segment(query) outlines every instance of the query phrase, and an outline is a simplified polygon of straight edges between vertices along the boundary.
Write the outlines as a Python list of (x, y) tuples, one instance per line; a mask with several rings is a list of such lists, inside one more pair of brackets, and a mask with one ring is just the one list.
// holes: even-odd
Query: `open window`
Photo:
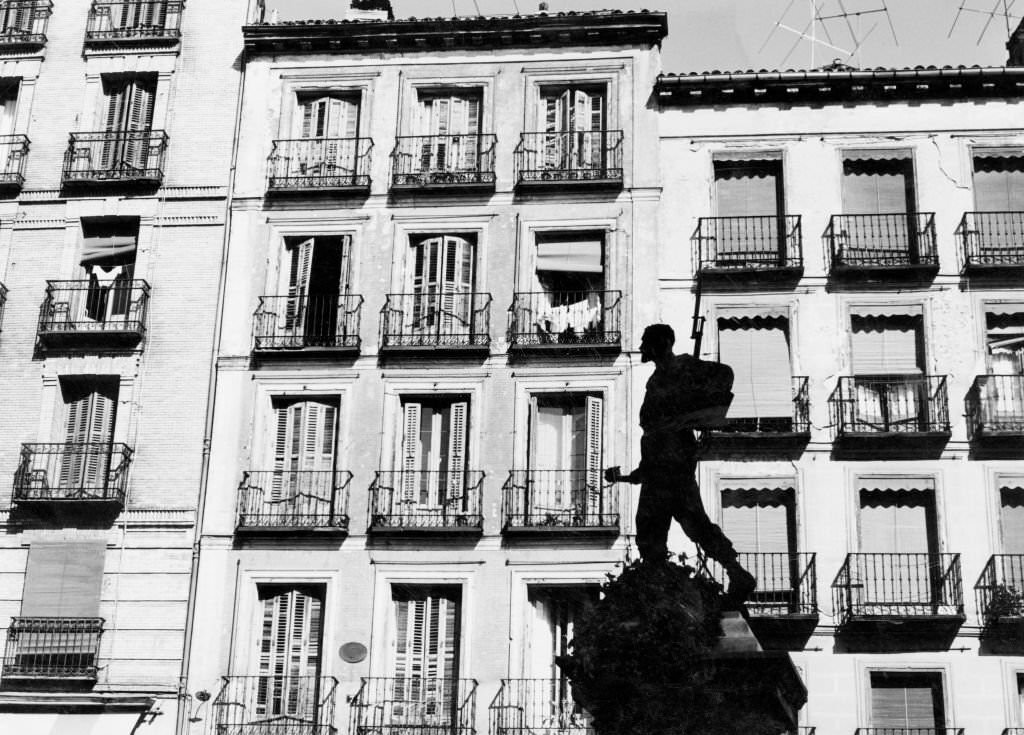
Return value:
[(480, 155), (480, 135), (482, 124), (482, 89), (438, 90), (423, 90), (418, 91), (418, 101), (414, 125), (415, 135), (420, 139), (419, 161), (416, 169), (422, 173), (440, 172), (476, 171)]
[(466, 396), (409, 396), (402, 399), (401, 486), (401, 501), (406, 513), (438, 512), (464, 509), (468, 502), (466, 491), (466, 473), (468, 445), (469, 402)]
[(273, 472), (269, 489), (264, 487), (264, 503), (261, 512), (266, 518), (264, 522), (286, 526), (303, 524), (311, 518), (330, 518), (335, 505), (335, 464), (339, 407), (337, 398), (302, 398), (280, 397), (273, 401), (274, 424), (270, 447)]
[(281, 271), (282, 282), (279, 293), (287, 294), (283, 300), (278, 299), (279, 321), (283, 339), (295, 347), (334, 346), (341, 337), (346, 336), (349, 326), (347, 318), (351, 251), (351, 235), (336, 236), (290, 237), (285, 239), (285, 248)]
[(540, 96), (538, 130), (543, 131), (542, 168), (559, 170), (582, 169), (600, 169), (604, 167), (606, 152), (604, 135), (608, 127), (608, 98), (606, 85), (585, 85), (550, 85), (541, 87)]
[(408, 291), (411, 295), (412, 304), (404, 305), (403, 317), (406, 322), (402, 329), (403, 333), (421, 337), (453, 337), (473, 332), (475, 282), (476, 278), (476, 236), (471, 233), (418, 236), (412, 239), (408, 273)]
[(986, 329), (986, 351), (990, 374), (995, 375), (1010, 375), (1015, 376), (1024, 375), (1024, 303), (1001, 305), (989, 305), (985, 313)]
[(297, 95), (296, 128), (293, 132), (294, 141), (282, 152), (284, 158), (277, 163), (277, 174), (287, 178), (337, 180), (350, 180), (359, 173), (362, 151), (359, 145), (361, 102), (358, 94), (335, 92), (320, 92)]
[(95, 322), (138, 321), (141, 315), (140, 292), (133, 293), (139, 224), (138, 218), (82, 220), (83, 242), (80, 266), (89, 286), (76, 316), (75, 321)]
[(717, 312), (719, 360), (734, 370), (734, 398), (727, 415), (730, 424), (737, 430), (760, 431), (789, 431), (793, 429), (795, 415), (790, 352), (789, 316), (787, 307), (743, 308), (722, 307)]
[(916, 729), (922, 731), (942, 732), (946, 729), (942, 677), (940, 672), (894, 672), (872, 671), (870, 675), (870, 727), (885, 730)]
[(534, 326), (541, 341), (549, 343), (600, 342), (604, 327), (606, 290), (605, 285), (605, 249), (603, 233), (553, 233), (538, 233), (536, 240), (535, 274), (537, 286), (532, 307)]

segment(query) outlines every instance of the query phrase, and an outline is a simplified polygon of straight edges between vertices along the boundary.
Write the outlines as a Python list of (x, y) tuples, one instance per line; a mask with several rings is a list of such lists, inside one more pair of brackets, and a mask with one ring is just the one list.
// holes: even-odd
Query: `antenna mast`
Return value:
[(782, 60), (780, 66), (784, 66), (803, 40), (807, 42), (810, 59), (810, 68), (815, 68), (817, 51), (820, 47), (850, 59), (862, 52), (864, 43), (877, 27), (877, 21), (865, 34), (861, 28), (863, 19), (873, 15), (884, 15), (894, 42), (898, 46), (899, 42), (886, 0), (874, 0), (872, 7), (849, 6), (849, 0), (808, 0), (807, 17), (801, 28), (791, 21), (790, 16), (796, 0), (791, 0), (773, 26), (759, 51), (763, 51), (780, 30), (796, 36), (794, 42)]

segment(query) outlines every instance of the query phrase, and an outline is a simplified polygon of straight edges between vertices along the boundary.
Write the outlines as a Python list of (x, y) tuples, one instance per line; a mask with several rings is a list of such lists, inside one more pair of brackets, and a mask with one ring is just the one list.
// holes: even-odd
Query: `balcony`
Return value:
[(378, 471), (369, 493), (370, 514), (368, 531), (379, 536), (479, 536), (482, 532), (482, 485), (485, 475), (482, 471), (465, 470), (461, 471)]
[(488, 354), (490, 346), (490, 317), (491, 295), (487, 293), (415, 293), (411, 294), (388, 294), (381, 312), (381, 351), (391, 353), (420, 353), (427, 356), (436, 356), (439, 352)]
[(7, 296), (8, 291), (4, 284), (0, 282), (0, 327), (2, 327), (3, 317)]
[(620, 311), (621, 291), (546, 291), (542, 292), (515, 292), (510, 312), (509, 342), (511, 351), (539, 353), (550, 352), (564, 354), (608, 353), (615, 354), (621, 350)]
[(1024, 212), (966, 212), (955, 232), (961, 243), (963, 271), (968, 276), (1024, 276)]
[(620, 510), (618, 485), (603, 483), (601, 470), (512, 470), (503, 488), (503, 533), (507, 536), (531, 536), (559, 534), (600, 536), (614, 538), (620, 534)]
[(67, 506), (79, 510), (89, 506), (108, 508), (119, 511), (124, 507), (128, 474), (133, 452), (126, 444), (106, 442), (83, 442), (79, 443), (23, 444), (19, 464), (15, 474), (12, 502), (19, 507), (46, 504), (52, 507)]
[(1024, 375), (984, 375), (976, 377), (966, 397), (966, 414), (969, 439), (978, 446), (990, 449), (1000, 449), (1018, 453), (1024, 452)]
[(358, 354), (361, 344), (359, 334), (363, 296), (346, 294), (341, 295), (283, 296), (261, 296), (254, 317), (254, 352), (264, 357), (286, 355)]
[(398, 136), (392, 155), (392, 178), (391, 187), (393, 191), (454, 193), (460, 191), (472, 190), (493, 191), (495, 184), (495, 158), (496, 136), (492, 134), (462, 134), (458, 135)]
[(151, 187), (159, 186), (163, 179), (168, 137), (163, 130), (143, 130), (137, 131), (71, 132), (68, 150), (65, 152), (62, 183), (65, 187), (80, 186), (102, 186), (117, 185)]
[(23, 617), (14, 617), (8, 630), (2, 672), (3, 684), (18, 683), (23, 684), (61, 681), (88, 684), (97, 680), (99, 646), (104, 624), (103, 618)]
[(917, 553), (853, 553), (848, 555), (832, 584), (834, 603), (840, 631), (848, 635), (866, 637), (874, 646), (894, 645), (887, 633), (905, 640), (918, 636), (938, 642), (940, 648), (950, 642), (965, 619), (959, 554)]
[(872, 727), (868, 728), (857, 728), (854, 735), (964, 735), (964, 728), (940, 727)]
[(623, 133), (620, 129), (619, 130), (575, 131), (522, 133), (520, 142), (516, 150), (516, 184), (518, 188), (549, 188), (564, 191), (569, 187), (622, 189), (623, 183)]
[(29, 149), (29, 141), (26, 135), (1, 135), (0, 140), (0, 193), (10, 194), (19, 191), (24, 183), (24, 176), (27, 157)]
[(590, 716), (577, 705), (572, 697), (568, 681), (559, 679), (503, 679), (500, 688), (489, 708), (492, 735), (594, 735)]
[(777, 282), (798, 280), (803, 273), (801, 216), (797, 215), (767, 216), (701, 217), (692, 238), (698, 275), (703, 282), (724, 285), (728, 284), (745, 285), (754, 282)]
[(758, 451), (770, 453), (800, 452), (810, 440), (810, 414), (808, 377), (795, 375), (792, 379), (792, 412), (790, 416), (744, 418), (730, 418), (725, 424), (705, 433), (705, 446), (710, 454), (728, 454), (735, 451)]
[(94, 0), (86, 23), (85, 42), (87, 48), (117, 47), (133, 44), (155, 45), (177, 43), (180, 37), (181, 16), (184, 6), (183, 0)]
[(88, 346), (98, 347), (125, 348), (137, 345), (145, 335), (150, 286), (143, 280), (115, 280), (107, 285), (95, 280), (59, 281), (47, 281), (46, 295), (40, 310), (37, 335), (42, 346), (49, 348), (66, 348)]
[(0, 53), (6, 53), (41, 49), (47, 42), (46, 32), (49, 18), (52, 12), (52, 0), (0, 0)]
[(985, 638), (992, 639), (1024, 643), (1024, 555), (1016, 554), (998, 554), (990, 557), (975, 586), (977, 605)]
[(277, 534), (298, 535), (310, 533), (324, 533), (347, 534), (349, 525), (347, 512), (349, 486), (353, 475), (346, 471), (271, 470), (245, 472), (239, 488), (236, 534)]
[(950, 435), (946, 376), (898, 375), (841, 377), (829, 399), (830, 415), (838, 449), (863, 449), (886, 452), (934, 453), (944, 446)]
[(334, 726), (335, 704), (338, 682), (334, 677), (280, 675), (231, 676), (223, 678), (223, 686), (211, 704), (215, 735), (336, 735), (338, 729)]
[[(749, 624), (762, 645), (768, 650), (802, 650), (817, 625), (819, 618), (816, 589), (816, 555), (812, 553), (739, 553), (739, 563), (757, 579), (757, 587), (745, 603), (749, 612)], [(724, 586), (728, 586), (728, 575), (721, 565), (712, 562), (711, 568), (714, 578)]]
[(399, 677), (395, 678), (363, 678), (360, 687), (351, 700), (352, 735), (409, 735), (414, 732), (423, 735), (474, 735), (475, 729), (477, 681), (467, 679), (449, 679)]
[(824, 235), (831, 258), (831, 275), (836, 279), (867, 280), (931, 279), (938, 271), (939, 266), (933, 213), (900, 213), (898, 214), (832, 215)]
[(275, 140), (268, 163), (268, 194), (300, 194), (329, 193), (357, 195), (370, 193), (370, 164), (373, 141), (367, 138), (309, 138), (305, 139)]

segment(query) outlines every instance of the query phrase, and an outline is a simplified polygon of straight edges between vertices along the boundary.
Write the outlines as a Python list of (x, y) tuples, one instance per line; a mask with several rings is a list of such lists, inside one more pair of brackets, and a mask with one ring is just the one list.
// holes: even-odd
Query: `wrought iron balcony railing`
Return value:
[(367, 138), (307, 138), (301, 139), (275, 140), (268, 163), (268, 189), (272, 192), (349, 191), (368, 190), (370, 186), (370, 163), (373, 141)]
[(591, 717), (573, 700), (569, 682), (565, 679), (509, 679), (501, 681), (501, 686), (489, 708), (491, 735), (592, 735)]
[(150, 288), (145, 280), (117, 280), (107, 283), (94, 280), (47, 281), (46, 295), (40, 310), (38, 333), (40, 340), (47, 344), (85, 339), (92, 341), (137, 342), (145, 335)]
[(1024, 554), (997, 554), (991, 556), (975, 585), (977, 606), (982, 622), (985, 626), (991, 626), (1003, 618), (1024, 618)]
[(1024, 211), (1006, 211), (1002, 212), (966, 212), (955, 232), (961, 243), (963, 264), (965, 269), (1002, 268), (1008, 267), (1017, 268), (1024, 266)]
[(1001, 434), (1024, 435), (1024, 375), (983, 375), (976, 377), (966, 399), (968, 432), (971, 439), (979, 439), (987, 435)]
[(76, 132), (70, 134), (69, 145), (64, 157), (63, 180), (64, 185), (84, 184), (127, 184), (158, 185), (163, 179), (168, 137), (163, 130)]
[(792, 376), (792, 416), (744, 418), (740, 417), (728, 419), (724, 425), (713, 430), (717, 434), (783, 434), (787, 433), (806, 434), (810, 432), (809, 399), (808, 376)]
[(841, 377), (829, 400), (832, 424), (839, 436), (862, 434), (916, 434), (933, 433), (948, 434), (950, 430), (946, 376), (900, 375), (896, 376), (865, 376)]
[(283, 674), (223, 677), (223, 685), (211, 704), (215, 735), (336, 735), (338, 729), (334, 726), (335, 706), (338, 682), (334, 677), (306, 676)]
[(73, 679), (92, 680), (97, 679), (99, 646), (104, 624), (103, 618), (25, 617), (14, 617), (8, 630), (2, 672), (3, 679), (68, 680)]
[(3, 283), (0, 283), (0, 327), (2, 327), (4, 310), (6, 302), (8, 290)]
[(600, 531), (618, 534), (620, 514), (618, 485), (604, 483), (601, 470), (560, 470), (512, 470), (503, 488), (503, 527), (506, 532), (531, 529), (542, 531)]
[(472, 187), (493, 187), (495, 183), (495, 150), (497, 138), (492, 134), (460, 134), (456, 135), (399, 136), (392, 154), (392, 189), (446, 189)]
[(296, 532), (318, 530), (330, 530), (347, 531), (349, 523), (347, 512), (349, 487), (352, 475), (347, 471), (271, 470), (269, 471), (245, 471), (239, 490), (236, 530), (241, 531), (285, 531)]
[(408, 677), (390, 678), (363, 678), (359, 689), (351, 700), (352, 734), (357, 735), (408, 735), (415, 732), (424, 735), (474, 735), (475, 729), (477, 683), (475, 680)]
[(588, 131), (533, 132), (521, 134), (521, 139), (516, 151), (516, 183), (521, 186), (575, 183), (599, 184), (621, 186), (623, 181), (623, 132), (619, 130)]
[(381, 348), (488, 348), (490, 344), (490, 308), (492, 299), (490, 293), (413, 293), (409, 294), (388, 294), (381, 312)]
[[(818, 613), (816, 586), (816, 555), (812, 553), (793, 552), (783, 553), (739, 553), (738, 557), (739, 563), (757, 579), (757, 586), (746, 603), (751, 616), (768, 617), (783, 617), (797, 615), (814, 615)], [(714, 562), (711, 567), (715, 579), (725, 587), (728, 582), (728, 575), (722, 566)]]
[(75, 502), (124, 504), (128, 477), (133, 451), (126, 444), (107, 442), (79, 442), (81, 443), (23, 444), (19, 464), (15, 474), (13, 499), (15, 503), (38, 502), (71, 503)]
[(832, 584), (835, 609), (843, 625), (855, 618), (884, 618), (937, 616), (962, 618), (964, 613), (962, 581), (959, 554), (919, 553), (849, 553)]
[(138, 41), (150, 42), (167, 41), (177, 41), (180, 36), (181, 15), (184, 7), (184, 0), (94, 0), (87, 20), (85, 38), (87, 45), (100, 45)]
[[(26, 162), (29, 149), (29, 141), (26, 135), (1, 135), (0, 140), (0, 189), (10, 190), (19, 188), (23, 185)], [(4, 48), (0, 43), (0, 49)]]
[(378, 471), (370, 488), (369, 499), (370, 514), (369, 529), (376, 532), (397, 531), (462, 531), (478, 533), (482, 530), (482, 486), (485, 475), (482, 471), (464, 470), (460, 471)]
[(704, 273), (716, 271), (769, 271), (801, 269), (803, 265), (802, 252), (802, 228), (800, 215), (766, 215), (762, 216), (701, 217), (692, 238), (699, 273)]
[(854, 735), (964, 735), (964, 728), (940, 727), (869, 727), (865, 728), (857, 728)]
[(824, 236), (828, 245), (833, 272), (873, 269), (938, 268), (934, 213), (899, 213), (895, 214), (854, 214), (832, 215)]
[(340, 295), (284, 296), (261, 296), (254, 317), (254, 346), (256, 351), (291, 351), (315, 348), (331, 350), (358, 350), (360, 343), (359, 334), (363, 297), (359, 295), (346, 294)]
[(19, 47), (41, 47), (47, 42), (46, 32), (49, 18), (52, 12), (52, 0), (0, 0), (0, 49), (9, 49)]
[(544, 292), (515, 292), (510, 312), (509, 342), (515, 348), (542, 348), (549, 347), (568, 348), (621, 347), (620, 313), (621, 309), (621, 291), (544, 291)]

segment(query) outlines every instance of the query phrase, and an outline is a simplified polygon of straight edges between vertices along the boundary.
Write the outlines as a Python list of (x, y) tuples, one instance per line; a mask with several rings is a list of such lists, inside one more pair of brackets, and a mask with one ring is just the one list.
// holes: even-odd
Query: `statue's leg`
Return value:
[(641, 557), (646, 560), (660, 560), (667, 556), (667, 538), (672, 518), (671, 508), (665, 500), (665, 496), (653, 482), (644, 482), (641, 486), (640, 495), (636, 517), (636, 542)]

